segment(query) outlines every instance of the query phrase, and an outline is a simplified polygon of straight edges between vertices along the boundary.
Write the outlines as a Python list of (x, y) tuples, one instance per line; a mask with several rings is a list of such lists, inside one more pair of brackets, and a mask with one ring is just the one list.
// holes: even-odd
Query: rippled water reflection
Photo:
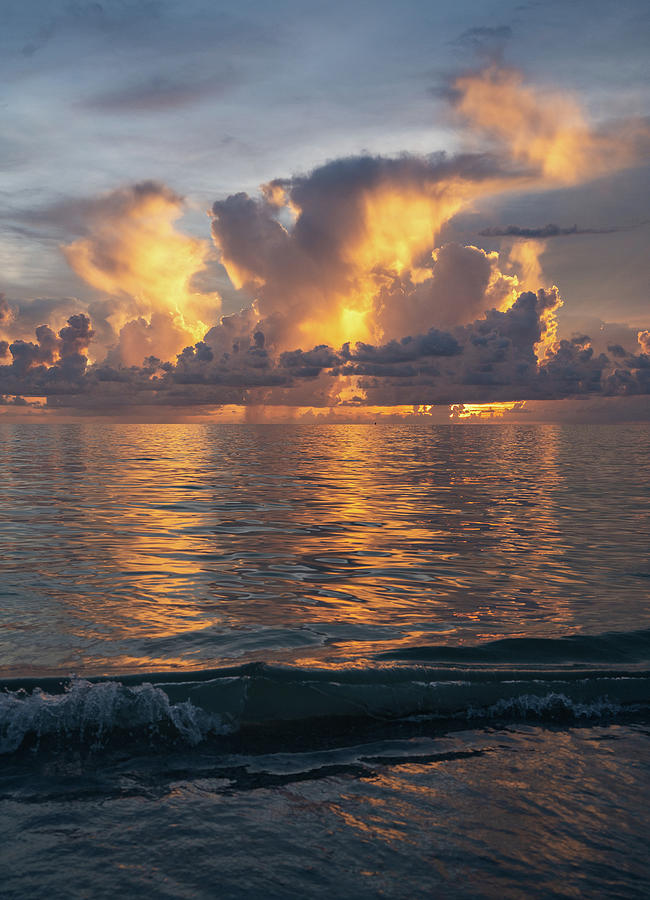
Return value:
[(205, 667), (232, 659), (283, 660), (301, 664), (341, 664), (408, 643), (474, 643), (504, 636), (544, 636), (637, 629), (650, 625), (648, 500), (650, 433), (649, 427), (471, 426), (128, 426), (83, 424), (66, 426), (0, 425), (0, 544), (0, 584), (3, 674), (89, 672), (180, 666)]

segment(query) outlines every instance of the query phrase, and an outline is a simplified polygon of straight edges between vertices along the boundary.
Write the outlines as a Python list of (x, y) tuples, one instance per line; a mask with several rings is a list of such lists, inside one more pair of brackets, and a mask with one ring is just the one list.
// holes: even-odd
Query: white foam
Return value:
[(38, 739), (48, 736), (63, 736), (100, 747), (115, 730), (155, 733), (165, 726), (191, 745), (197, 744), (210, 734), (226, 733), (227, 729), (219, 715), (208, 713), (188, 701), (172, 704), (164, 691), (150, 684), (128, 687), (117, 682), (91, 683), (82, 679), (73, 679), (63, 694), (49, 694), (39, 689), (29, 693), (23, 691), (0, 693), (0, 753), (11, 753), (19, 748), (27, 736), (33, 735)]

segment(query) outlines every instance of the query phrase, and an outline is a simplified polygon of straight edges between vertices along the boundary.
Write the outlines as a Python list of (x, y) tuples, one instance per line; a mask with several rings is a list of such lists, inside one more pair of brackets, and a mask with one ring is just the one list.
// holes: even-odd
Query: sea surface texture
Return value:
[(0, 425), (0, 863), (3, 897), (158, 897), (647, 897), (650, 890), (647, 844), (650, 770), (650, 427), (644, 426), (367, 425), (277, 426), (86, 425)]

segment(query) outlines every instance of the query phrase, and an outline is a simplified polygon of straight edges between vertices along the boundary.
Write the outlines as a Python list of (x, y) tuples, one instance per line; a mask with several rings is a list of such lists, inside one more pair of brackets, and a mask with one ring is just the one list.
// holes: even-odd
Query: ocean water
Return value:
[(0, 425), (0, 867), (3, 897), (138, 897), (646, 897), (650, 891), (647, 844), (650, 764), (650, 426), (314, 426)]

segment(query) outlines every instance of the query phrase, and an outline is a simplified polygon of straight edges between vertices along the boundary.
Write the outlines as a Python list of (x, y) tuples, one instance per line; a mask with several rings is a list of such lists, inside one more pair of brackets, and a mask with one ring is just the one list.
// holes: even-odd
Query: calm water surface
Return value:
[(467, 644), (509, 636), (553, 636), (646, 628), (650, 623), (649, 505), (650, 433), (648, 427), (392, 426), (14, 426), (0, 426), (1, 659), (4, 674), (124, 672), (138, 669), (215, 666), (228, 660), (280, 660), (300, 664), (339, 664), (367, 658), (379, 650), (420, 643)]
[(8, 898), (202, 898), (551, 897), (646, 898), (650, 893), (647, 844), (650, 772), (650, 428), (523, 426), (80, 426), (0, 426), (0, 893)]

